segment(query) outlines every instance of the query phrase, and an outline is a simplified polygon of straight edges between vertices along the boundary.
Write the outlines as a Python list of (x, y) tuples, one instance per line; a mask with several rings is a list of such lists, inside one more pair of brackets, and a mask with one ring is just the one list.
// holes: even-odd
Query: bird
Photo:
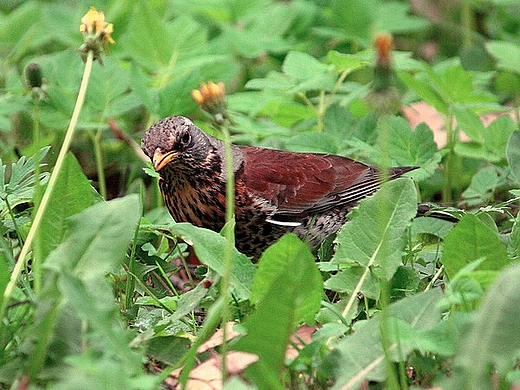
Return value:
[[(347, 222), (349, 212), (364, 198), (374, 193), (381, 184), (381, 175), (378, 168), (349, 158), (330, 154), (302, 153), (231, 144), (235, 185), (235, 246), (241, 252), (257, 261), (265, 249), (289, 232), (295, 234), (315, 249), (329, 236), (335, 233)], [(182, 116), (172, 116), (161, 120), (151, 126), (142, 138), (141, 148), (150, 159), (155, 170), (159, 175), (158, 183), (166, 206), (175, 222), (186, 222), (219, 232), (225, 224), (226, 204), (226, 178), (224, 142), (204, 132), (189, 119)], [(417, 168), (412, 166), (390, 168), (387, 179), (394, 179)]]

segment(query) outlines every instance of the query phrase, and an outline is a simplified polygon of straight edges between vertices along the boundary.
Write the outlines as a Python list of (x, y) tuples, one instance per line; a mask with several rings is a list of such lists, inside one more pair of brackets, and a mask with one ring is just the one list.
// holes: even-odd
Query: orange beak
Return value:
[(157, 149), (154, 154), (152, 160), (154, 167), (154, 169), (158, 172), (165, 167), (168, 163), (176, 158), (178, 153), (173, 151), (167, 152), (168, 153), (163, 153), (158, 149)]

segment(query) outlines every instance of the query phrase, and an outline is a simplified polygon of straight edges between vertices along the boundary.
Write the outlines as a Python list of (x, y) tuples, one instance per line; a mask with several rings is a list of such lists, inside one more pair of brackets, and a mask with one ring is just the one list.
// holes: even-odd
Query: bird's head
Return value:
[(207, 157), (212, 147), (210, 137), (195, 125), (187, 118), (180, 116), (173, 116), (164, 119), (156, 123), (149, 128), (142, 140), (141, 146), (146, 155), (150, 158), (156, 171), (159, 172), (166, 167), (174, 168), (179, 170), (188, 169), (202, 165)]

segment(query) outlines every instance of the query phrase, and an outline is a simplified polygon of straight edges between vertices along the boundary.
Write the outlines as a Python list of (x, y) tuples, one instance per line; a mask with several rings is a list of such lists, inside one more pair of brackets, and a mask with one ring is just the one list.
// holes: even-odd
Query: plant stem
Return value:
[(472, 31), (474, 27), (473, 13), (472, 12), (471, 1), (467, 0), (463, 0), (461, 6), (461, 16), (463, 39), (463, 47), (468, 47), (471, 45), (471, 41)]
[(100, 127), (95, 134), (91, 135), (92, 140), (94, 148), (98, 181), (99, 192), (104, 199), (107, 200), (107, 192), (105, 175), (104, 168), (103, 156), (101, 144), (102, 128)]
[(446, 132), (447, 142), (446, 147), (448, 151), (445, 159), (444, 170), (444, 182), (442, 194), (443, 202), (448, 203), (452, 201), (453, 171), (453, 162), (454, 153), (455, 137), (453, 125), (453, 117), (450, 113), (446, 119)]
[(226, 190), (226, 216), (225, 229), (226, 245), (224, 270), (221, 283), (221, 298), (225, 300), (222, 307), (222, 319), (223, 341), (221, 346), (222, 362), (222, 383), (225, 383), (228, 375), (227, 364), (227, 352), (228, 348), (227, 337), (227, 325), (230, 315), (228, 295), (230, 295), (230, 285), (232, 261), (234, 246), (234, 219), (235, 197), (235, 185), (233, 165), (233, 157), (230, 133), (229, 130), (229, 121), (224, 121), (226, 122), (220, 127), (224, 136), (225, 156)]
[(6, 305), (10, 298), (16, 283), (25, 264), (25, 260), (37, 233), (58, 178), (68, 151), (71, 145), (77, 121), (83, 105), (90, 76), (93, 63), (93, 52), (89, 51), (86, 59), (84, 72), (77, 98), (70, 122), (55, 165), (50, 177), (49, 182), (37, 211), (25, 242), (4, 292), (4, 298), (0, 307), (0, 318), (4, 317)]

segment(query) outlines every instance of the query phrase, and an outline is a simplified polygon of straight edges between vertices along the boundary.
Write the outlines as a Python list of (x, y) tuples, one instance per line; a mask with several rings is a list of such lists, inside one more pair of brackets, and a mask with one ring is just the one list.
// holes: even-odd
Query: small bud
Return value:
[(43, 80), (41, 67), (36, 63), (29, 63), (25, 69), (25, 76), (27, 84), (30, 89), (35, 88), (41, 88), (43, 84)]
[(377, 91), (387, 90), (392, 86), (393, 80), (393, 74), (391, 54), (393, 40), (391, 36), (386, 34), (382, 34), (377, 37), (374, 43), (377, 55), (375, 68), (374, 69), (374, 90)]
[(392, 61), (392, 52), (393, 40), (391, 35), (385, 34), (378, 35), (373, 43), (376, 51), (376, 61), (373, 74), (374, 76), (370, 93), (368, 97), (368, 101), (379, 114), (388, 114), (393, 113), (399, 110), (401, 103), (398, 91), (395, 87), (394, 73)]
[(393, 39), (391, 35), (383, 34), (377, 37), (374, 44), (377, 52), (377, 61), (379, 66), (391, 67), (391, 52), (393, 45)]

